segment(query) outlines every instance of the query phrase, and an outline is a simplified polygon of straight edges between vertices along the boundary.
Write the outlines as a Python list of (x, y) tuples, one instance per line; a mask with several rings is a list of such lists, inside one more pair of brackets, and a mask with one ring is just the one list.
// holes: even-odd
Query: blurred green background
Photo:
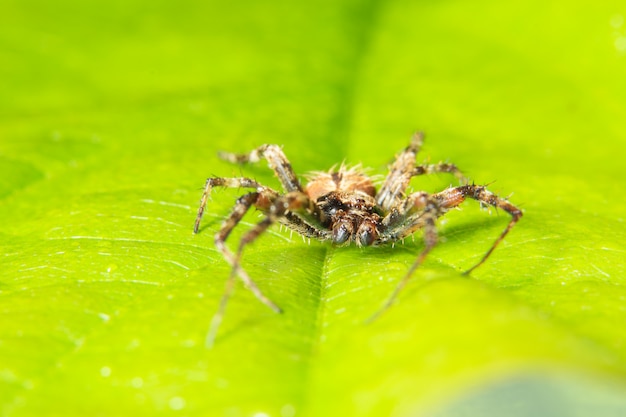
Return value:
[[(3, 416), (371, 416), (620, 416), (626, 414), (626, 304), (624, 160), (626, 156), (626, 7), (622, 1), (587, 2), (409, 1), (314, 1), (295, 5), (266, 1), (215, 2), (211, 1), (69, 1), (1, 0), (0, 9), (0, 411)], [(488, 262), (467, 279), (460, 273), (478, 261), (508, 221), (505, 213), (488, 215), (471, 201), (440, 224), (441, 242), (390, 311), (369, 326), (363, 322), (380, 307), (422, 248), (420, 237), (393, 248), (334, 248), (274, 229), (246, 251), (243, 265), (285, 313), (276, 316), (239, 285), (213, 350), (204, 349), (204, 339), (229, 270), (213, 243), (213, 235), (241, 190), (216, 191), (199, 235), (190, 233), (205, 177), (248, 175), (277, 188), (278, 183), (266, 166), (235, 167), (216, 159), (217, 150), (246, 151), (266, 142), (281, 144), (297, 172), (324, 170), (339, 162), (362, 163), (378, 175), (418, 128), (428, 133), (421, 161), (449, 161), (525, 210), (525, 216)], [(415, 179), (413, 188), (436, 192), (453, 182), (449, 177)], [(251, 213), (233, 239), (258, 219)]]

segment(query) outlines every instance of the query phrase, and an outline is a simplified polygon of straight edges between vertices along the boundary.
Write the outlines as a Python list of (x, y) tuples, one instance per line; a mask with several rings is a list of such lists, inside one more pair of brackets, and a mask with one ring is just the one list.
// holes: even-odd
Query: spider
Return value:
[[(237, 275), (262, 303), (278, 313), (282, 310), (264, 295), (240, 264), (243, 249), (254, 241), (272, 225), (278, 223), (306, 237), (331, 242), (335, 245), (354, 243), (359, 246), (392, 244), (423, 229), (424, 247), (382, 307), (372, 318), (376, 317), (392, 305), (413, 274), (437, 243), (436, 220), (450, 210), (457, 207), (467, 198), (478, 200), (481, 204), (501, 209), (510, 214), (511, 220), (479, 262), (464, 273), (467, 274), (482, 265), (522, 216), (522, 210), (487, 190), (486, 186), (470, 184), (467, 179), (455, 165), (447, 163), (416, 165), (416, 156), (423, 143), (424, 135), (419, 132), (414, 134), (409, 145), (396, 156), (381, 187), (377, 190), (371, 177), (365, 175), (360, 167), (347, 168), (343, 165), (328, 172), (315, 172), (309, 175), (307, 186), (303, 187), (280, 147), (272, 144), (263, 145), (246, 154), (220, 152), (218, 157), (229, 162), (240, 164), (266, 159), (282, 185), (284, 192), (279, 192), (252, 179), (244, 177), (229, 178), (215, 177), (207, 179), (195, 222), (194, 233), (198, 232), (207, 201), (214, 187), (245, 188), (254, 190), (238, 198), (234, 207), (215, 236), (215, 244), (232, 268), (218, 310), (213, 317), (207, 338), (207, 346), (212, 346)], [(412, 177), (433, 173), (449, 173), (458, 178), (462, 185), (448, 188), (433, 195), (423, 191), (405, 193)], [(230, 251), (225, 243), (230, 234), (251, 207), (256, 207), (265, 217), (244, 234), (235, 253)]]

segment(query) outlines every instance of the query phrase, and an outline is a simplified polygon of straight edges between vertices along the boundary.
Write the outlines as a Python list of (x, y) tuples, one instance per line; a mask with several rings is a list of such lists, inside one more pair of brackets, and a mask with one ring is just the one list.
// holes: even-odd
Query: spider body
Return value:
[[(304, 189), (281, 149), (278, 145), (263, 145), (247, 154), (219, 153), (221, 158), (234, 163), (258, 162), (263, 157), (281, 182), (284, 192), (278, 192), (247, 177), (231, 178), (212, 177), (207, 180), (195, 223), (194, 232), (198, 232), (201, 219), (213, 187), (246, 188), (254, 190), (241, 196), (215, 236), (215, 244), (232, 268), (219, 309), (213, 318), (206, 345), (211, 345), (221, 320), (237, 274), (258, 299), (278, 313), (282, 310), (264, 295), (240, 265), (240, 260), (244, 247), (252, 242), (272, 225), (279, 223), (306, 237), (331, 242), (336, 245), (354, 243), (359, 246), (391, 244), (423, 229), (424, 247), (390, 297), (375, 316), (386, 310), (395, 300), (398, 294), (437, 242), (436, 220), (450, 210), (458, 207), (467, 197), (503, 210), (511, 215), (511, 220), (480, 261), (465, 273), (470, 272), (484, 262), (522, 216), (522, 212), (508, 201), (493, 194), (484, 186), (469, 184), (467, 179), (455, 165), (444, 163), (429, 165), (416, 165), (416, 156), (423, 143), (423, 134), (416, 133), (407, 147), (397, 155), (379, 189), (374, 185), (374, 181), (358, 167), (348, 169), (343, 165), (328, 172), (316, 172), (310, 175), (308, 183)], [(432, 173), (449, 173), (457, 177), (462, 184), (433, 194), (422, 191), (406, 193), (411, 178)], [(256, 207), (266, 217), (241, 237), (237, 252), (233, 253), (226, 247), (225, 241), (251, 207)]]
[(375, 196), (376, 190), (372, 180), (367, 176), (356, 171), (356, 169), (347, 170), (342, 166), (339, 170), (328, 173), (317, 173), (308, 184), (304, 192), (317, 205), (321, 226), (332, 233), (330, 238), (333, 243), (338, 245), (353, 241), (360, 246), (368, 246), (373, 244), (379, 236), (378, 227), (382, 218), (377, 211)]

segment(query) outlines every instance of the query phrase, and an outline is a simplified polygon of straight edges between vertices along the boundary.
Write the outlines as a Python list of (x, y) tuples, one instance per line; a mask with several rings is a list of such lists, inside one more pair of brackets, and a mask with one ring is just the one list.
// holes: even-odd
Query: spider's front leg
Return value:
[(505, 228), (479, 262), (463, 273), (467, 275), (484, 263), (494, 250), (498, 246), (513, 227), (520, 219), (524, 215), (520, 209), (509, 202), (505, 199), (501, 198), (487, 190), (485, 186), (468, 185), (452, 188), (444, 192), (448, 193), (447, 199), (452, 206), (458, 205), (467, 197), (503, 210), (511, 215), (511, 219)]
[(193, 232), (198, 234), (200, 223), (202, 218), (209, 198), (212, 190), (214, 187), (235, 188), (250, 188), (255, 189), (259, 192), (264, 192), (270, 194), (278, 195), (279, 194), (269, 188), (262, 185), (254, 180), (245, 177), (235, 178), (229, 178), (213, 177), (207, 179), (205, 185), (203, 193), (194, 226)]
[(423, 132), (416, 132), (413, 136), (410, 144), (401, 153), (397, 155), (393, 163), (389, 168), (389, 172), (376, 196), (377, 205), (387, 210), (397, 203), (401, 194), (405, 191), (413, 174), (415, 166), (416, 156), (422, 146), (424, 138)]
[(238, 274), (248, 288), (262, 302), (276, 312), (280, 313), (281, 309), (267, 297), (263, 294), (256, 284), (239, 264), (239, 256), (235, 257), (225, 244), (228, 237), (233, 230), (239, 223), (250, 208), (257, 203), (263, 194), (258, 192), (253, 192), (240, 197), (237, 201), (229, 216), (224, 222), (214, 238), (216, 246), (226, 260), (231, 266), (231, 272), (226, 284), (225, 290), (218, 309), (212, 319), (206, 342), (207, 347), (212, 347), (217, 330), (223, 318), (226, 306), (234, 287), (234, 281)]
[(446, 173), (454, 175), (462, 184), (468, 183), (468, 179), (454, 164), (446, 163), (419, 165), (416, 166), (416, 156), (423, 144), (424, 136), (423, 132), (418, 132), (413, 135), (411, 143), (401, 153), (397, 155), (395, 160), (389, 168), (389, 173), (376, 196), (376, 203), (385, 210), (389, 210), (401, 202), (404, 193), (407, 188), (412, 177), (440, 173)]
[(422, 192), (414, 193), (390, 212), (383, 222), (387, 229), (381, 236), (381, 243), (399, 240), (415, 232), (419, 229), (424, 229), (424, 237), (425, 247), (399, 283), (390, 297), (379, 311), (370, 320), (377, 317), (391, 306), (414, 272), (423, 262), (437, 242), (436, 220), (448, 211), (464, 202), (467, 197), (503, 210), (511, 215), (511, 219), (506, 227), (479, 262), (463, 274), (468, 274), (486, 261), (486, 260), (523, 215), (522, 211), (505, 199), (499, 197), (487, 190), (485, 186), (465, 185), (448, 189), (432, 195)]
[(432, 249), (436, 246), (438, 239), (436, 224), (436, 220), (445, 212), (438, 202), (436, 195), (430, 195), (424, 192), (417, 192), (410, 195), (404, 202), (398, 203), (382, 221), (385, 229), (380, 238), (380, 243), (387, 243), (401, 240), (419, 230), (423, 229), (425, 247), (404, 276), (380, 310), (368, 319), (368, 323), (373, 321), (392, 305), (401, 291), (406, 285), (414, 272), (424, 261)]
[(294, 213), (301, 213), (301, 215), (310, 215), (316, 208), (313, 202), (305, 193), (295, 191), (274, 198), (267, 206), (260, 207), (266, 216), (262, 221), (258, 223), (241, 238), (235, 258), (235, 262), (238, 264), (245, 246), (253, 242), (274, 223), (280, 222), (306, 236), (321, 238), (323, 232), (311, 226)]
[[(301, 233), (308, 234), (320, 237), (316, 229), (295, 215), (294, 212), (308, 212), (313, 210), (313, 203), (305, 193), (294, 192), (279, 196), (275, 194), (268, 195), (261, 192), (253, 192), (239, 198), (236, 205), (231, 214), (215, 237), (215, 244), (232, 267), (228, 281), (218, 309), (212, 320), (206, 342), (207, 348), (212, 346), (220, 324), (223, 318), (227, 303), (233, 291), (235, 276), (239, 275), (247, 286), (259, 300), (278, 313), (283, 311), (264, 295), (240, 265), (241, 257), (245, 246), (253, 242), (275, 222), (280, 221)], [(241, 220), (245, 214), (253, 204), (267, 215), (264, 219), (243, 235), (240, 241), (237, 252), (233, 255), (226, 246), (225, 242), (232, 230)]]

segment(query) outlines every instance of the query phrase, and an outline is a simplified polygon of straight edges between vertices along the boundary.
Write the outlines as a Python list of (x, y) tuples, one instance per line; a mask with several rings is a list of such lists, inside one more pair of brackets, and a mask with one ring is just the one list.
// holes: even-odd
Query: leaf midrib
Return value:
[[(358, 39), (355, 43), (353, 64), (349, 72), (352, 75), (344, 86), (341, 105), (335, 119), (337, 126), (336, 132), (333, 136), (335, 143), (336, 157), (342, 159), (350, 153), (349, 149), (355, 144), (351, 142), (352, 136), (351, 131), (358, 88), (365, 59), (370, 48), (382, 7), (382, 0), (371, 0), (366, 6), (365, 17), (361, 23), (361, 30), (358, 34)], [(316, 379), (314, 370), (318, 358), (322, 353), (322, 347), (324, 336), (324, 324), (326, 320), (326, 297), (335, 248), (327, 243), (323, 263), (320, 269), (317, 304), (315, 323), (315, 333), (313, 337), (310, 352), (310, 360), (306, 361), (306, 368), (303, 374), (305, 379), (301, 383), (302, 395), (302, 403), (299, 409), (303, 411), (303, 415), (307, 415), (317, 399), (312, 397), (316, 391), (316, 384), (320, 383)]]

